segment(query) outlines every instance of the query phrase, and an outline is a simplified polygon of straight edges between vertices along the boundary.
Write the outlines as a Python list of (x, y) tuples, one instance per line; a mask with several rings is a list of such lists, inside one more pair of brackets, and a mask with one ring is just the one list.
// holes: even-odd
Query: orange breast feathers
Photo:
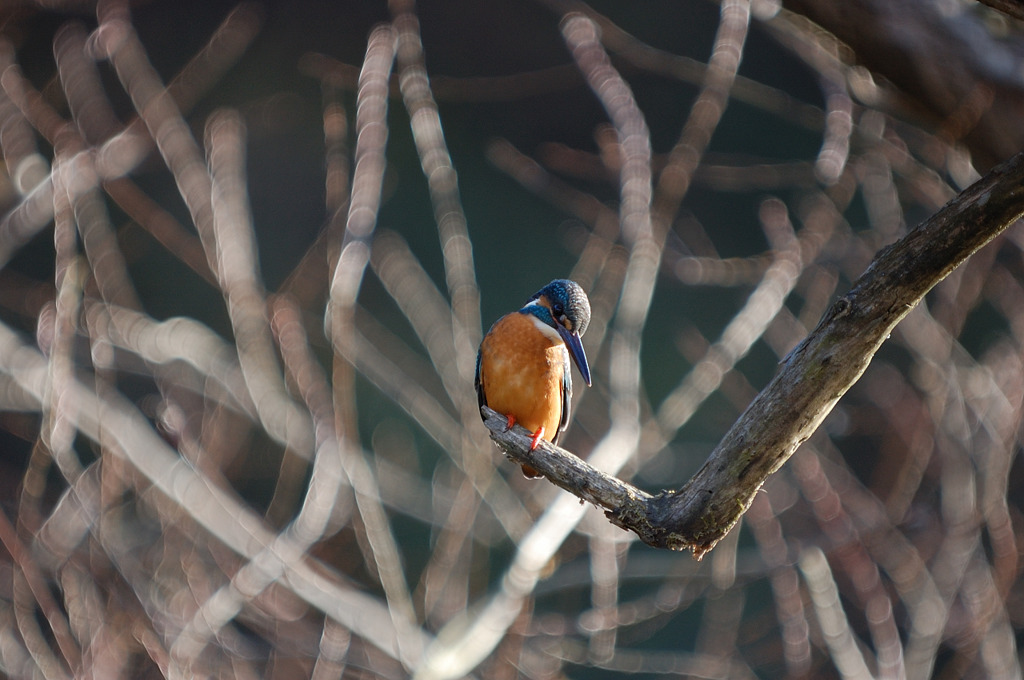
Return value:
[(517, 422), (532, 432), (544, 426), (543, 438), (553, 442), (557, 438), (562, 417), (563, 381), (568, 359), (566, 346), (552, 329), (550, 335), (543, 333), (532, 316), (516, 312), (506, 315), (497, 321), (482, 342), (480, 353), (480, 383), (488, 406), (504, 416), (512, 415)]

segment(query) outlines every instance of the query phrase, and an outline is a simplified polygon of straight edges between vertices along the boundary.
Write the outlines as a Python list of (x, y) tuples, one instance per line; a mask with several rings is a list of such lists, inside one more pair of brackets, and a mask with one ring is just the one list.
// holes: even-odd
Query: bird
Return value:
[[(541, 438), (555, 443), (568, 424), (572, 394), (570, 357), (576, 365), (585, 383), (591, 386), (591, 375), (581, 338), (589, 325), (591, 314), (590, 302), (582, 287), (569, 279), (556, 279), (547, 284), (531, 297), (521, 309), (503, 316), (495, 322), (482, 340), (477, 358), (475, 383), (480, 407), (488, 406), (507, 418), (506, 431), (518, 423), (533, 433), (530, 450), (535, 450)], [(523, 474), (530, 479), (541, 474), (528, 465), (523, 465)]]

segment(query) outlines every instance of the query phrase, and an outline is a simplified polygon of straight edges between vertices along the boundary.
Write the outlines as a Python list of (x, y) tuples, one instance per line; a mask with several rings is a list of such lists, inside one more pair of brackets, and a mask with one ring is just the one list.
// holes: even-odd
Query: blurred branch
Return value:
[(873, 677), (858, 647), (858, 642), (853, 632), (849, 618), (844, 610), (838, 589), (824, 553), (818, 548), (810, 548), (801, 556), (799, 566), (808, 585), (808, 590), (823, 632), (827, 647), (836, 667), (845, 678), (869, 678)]
[[(104, 440), (111, 454), (130, 463), (151, 484), (180, 507), (186, 508), (197, 523), (245, 558), (254, 559), (272, 545), (277, 536), (265, 522), (234, 494), (216, 485), (187, 463), (157, 435), (140, 412), (118, 394), (98, 395), (76, 380), (69, 387), (69, 398), (81, 406), (77, 423), (81, 433), (94, 441)], [(408, 653), (407, 663), (414, 666), (418, 650), (430, 642), (430, 636), (416, 626), (407, 626), (396, 631), (392, 616), (381, 603), (351, 587), (337, 572), (321, 562), (307, 558), (291, 564), (285, 569), (282, 579), (293, 592), (353, 631), (378, 644), (383, 652), (396, 658)], [(38, 351), (22, 342), (15, 331), (0, 323), (0, 370), (37, 404), (44, 398), (47, 362)]]
[[(4, 118), (5, 135), (3, 152), (5, 160), (25, 182), (20, 188), (27, 198), (0, 219), (0, 264), (5, 264), (14, 253), (44, 227), (53, 216), (52, 179), (45, 171), (45, 164), (27, 139), (17, 140), (18, 155), (12, 156), (9, 130), (22, 122), (2, 107), (9, 96), (19, 108), (32, 110), (47, 122), (40, 130), (52, 133), (64, 123), (47, 111), (38, 93), (30, 91), (18, 68), (0, 61), (5, 68), (1, 79), (5, 96), (0, 95), (0, 113)], [(209, 41), (166, 88), (166, 93), (180, 111), (187, 111), (218, 82), (219, 78), (237, 61), (256, 35), (261, 19), (254, 5), (243, 3), (228, 15)], [(115, 179), (130, 173), (152, 149), (153, 141), (145, 130), (145, 124), (141, 118), (136, 118), (121, 131), (104, 142), (97, 150), (96, 171), (101, 179)], [(124, 38), (119, 26), (106, 23), (96, 34), (95, 46), (98, 51), (108, 49)]]
[[(467, 223), (458, 188), (458, 177), (445, 141), (438, 107), (430, 88), (418, 19), (413, 11), (414, 4), (405, 0), (393, 0), (389, 5), (397, 35), (397, 60), (400, 88), (424, 175), (427, 181), (441, 245), (447, 286), (451, 300), (453, 340), (456, 353), (458, 373), (467, 387), (476, 368), (473, 361), (474, 351), (482, 337), (479, 293)], [(471, 392), (467, 390), (461, 393), (467, 396), (456, 403), (464, 417), (469, 417), (473, 410)]]
[(1024, 3), (1019, 0), (978, 0), (983, 4), (998, 10), (1018, 20), (1024, 20)]
[(973, 185), (897, 243), (883, 249), (848, 293), (835, 302), (816, 328), (783, 362), (781, 370), (728, 432), (701, 469), (682, 489), (651, 496), (594, 470), (581, 461), (569, 459), (563, 450), (545, 444), (529, 453), (529, 438), (521, 428), (505, 433), (503, 418), (487, 419), (493, 438), (513, 461), (530, 465), (567, 490), (604, 508), (611, 521), (634, 532), (649, 545), (677, 550), (691, 549), (699, 560), (738, 522), (769, 475), (780, 468), (804, 440), (808, 439), (843, 394), (857, 381), (895, 325), (945, 276), (1024, 214), (1024, 154), (1020, 154)]
[(810, 21), (830, 32), (856, 56), (856, 61), (894, 85), (883, 89), (890, 95), (882, 105), (889, 110), (900, 110), (903, 115), (925, 121), (944, 138), (964, 145), (971, 150), (974, 163), (985, 170), (1021, 148), (1024, 137), (1017, 122), (1024, 95), (1024, 80), (1009, 64), (1017, 63), (1024, 46), (1019, 36), (1013, 34), (1000, 38), (987, 28), (975, 5), (948, 6), (932, 0), (860, 0), (843, 3), (823, 2), (819, 0), (784, 0), (786, 10), (768, 22), (769, 29), (787, 32)]
[(699, 407), (714, 391), (718, 390), (724, 377), (761, 337), (778, 314), (796, 283), (802, 264), (800, 242), (795, 235), (784, 204), (776, 199), (764, 201), (760, 211), (765, 230), (775, 247), (773, 261), (764, 273), (761, 281), (748, 298), (746, 303), (724, 330), (721, 336), (668, 395), (657, 409), (657, 421), (667, 441), (694, 415)]

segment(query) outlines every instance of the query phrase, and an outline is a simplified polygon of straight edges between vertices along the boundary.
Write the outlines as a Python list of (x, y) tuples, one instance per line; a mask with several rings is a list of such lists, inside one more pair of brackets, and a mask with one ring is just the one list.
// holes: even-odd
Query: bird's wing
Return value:
[[(474, 382), (478, 397), (478, 404), (481, 408), (487, 404), (485, 393), (481, 378), (481, 352), (478, 351), (476, 365), (475, 380)], [(483, 415), (481, 412), (481, 417), (483, 420)]]
[(556, 444), (561, 434), (566, 428), (568, 424), (570, 415), (572, 395), (571, 362), (567, 348), (563, 347), (563, 367), (562, 390), (561, 414), (558, 431), (551, 441)]

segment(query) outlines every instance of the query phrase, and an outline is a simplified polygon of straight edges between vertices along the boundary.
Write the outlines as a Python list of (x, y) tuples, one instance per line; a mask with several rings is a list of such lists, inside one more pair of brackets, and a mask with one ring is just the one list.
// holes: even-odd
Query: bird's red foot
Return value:
[(532, 452), (536, 449), (538, 445), (540, 440), (543, 436), (545, 432), (545, 428), (542, 426), (533, 433), (531, 440), (531, 445), (529, 450)]
[(510, 414), (506, 416), (507, 420), (507, 424), (505, 430), (507, 432), (512, 429), (516, 422), (516, 417)]
[[(542, 426), (532, 434), (530, 450), (531, 452), (535, 450), (544, 434), (545, 428)], [(543, 476), (536, 469), (523, 464), (522, 469), (524, 476), (531, 479)]]

